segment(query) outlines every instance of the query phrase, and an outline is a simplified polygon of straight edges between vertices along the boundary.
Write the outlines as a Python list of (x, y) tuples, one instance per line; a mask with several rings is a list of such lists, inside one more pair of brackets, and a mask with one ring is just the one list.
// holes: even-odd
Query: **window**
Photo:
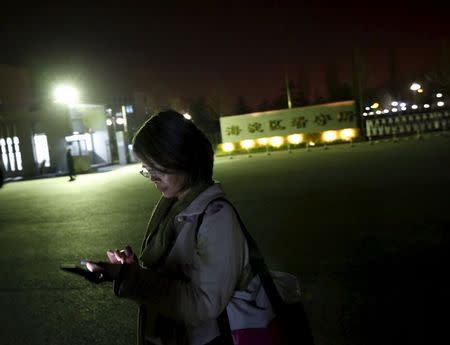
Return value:
[(22, 160), (19, 143), (20, 143), (19, 139), (16, 135), (13, 139), (15, 155), (16, 162), (17, 168), (19, 171), (23, 170), (22, 161)]
[(50, 161), (47, 137), (45, 134), (35, 134), (34, 137), (34, 141), (35, 157), (36, 161), (39, 165), (43, 163), (44, 161), (44, 166), (46, 167), (50, 167)]
[(3, 164), (5, 170), (13, 172), (17, 170), (19, 171), (23, 170), (22, 163), (22, 159), (20, 150), (19, 139), (16, 135), (13, 138), (9, 137), (5, 138), (0, 138), (0, 147), (1, 157)]

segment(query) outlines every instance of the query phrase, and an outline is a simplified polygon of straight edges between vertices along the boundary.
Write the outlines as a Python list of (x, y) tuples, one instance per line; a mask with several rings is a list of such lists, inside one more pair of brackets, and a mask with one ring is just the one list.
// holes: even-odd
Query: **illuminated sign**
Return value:
[(234, 142), (265, 137), (272, 137), (303, 133), (319, 133), (331, 130), (337, 130), (349, 128), (357, 128), (357, 120), (355, 109), (354, 101), (339, 102), (296, 108), (252, 113), (243, 115), (221, 117), (220, 119), (222, 142)]

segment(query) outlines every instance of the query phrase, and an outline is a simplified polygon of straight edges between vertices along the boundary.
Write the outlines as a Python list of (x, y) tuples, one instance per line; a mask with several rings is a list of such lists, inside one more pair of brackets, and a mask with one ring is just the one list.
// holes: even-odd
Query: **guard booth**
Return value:
[(63, 174), (67, 173), (66, 152), (70, 146), (73, 154), (76, 172), (87, 172), (99, 166), (112, 163), (104, 107), (100, 105), (80, 104), (69, 107), (65, 105), (51, 103), (34, 110), (23, 109), (8, 113), (0, 124), (0, 154), (4, 169), (5, 178), (12, 178), (36, 176), (46, 174)]

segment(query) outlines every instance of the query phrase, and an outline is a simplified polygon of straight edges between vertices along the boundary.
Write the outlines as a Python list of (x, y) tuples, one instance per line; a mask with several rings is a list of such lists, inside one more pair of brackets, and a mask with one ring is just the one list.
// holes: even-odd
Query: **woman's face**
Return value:
[(173, 172), (169, 172), (164, 168), (160, 166), (154, 162), (150, 162), (146, 163), (143, 161), (142, 165), (143, 169), (140, 173), (151, 180), (159, 191), (167, 198), (172, 198), (174, 197), (179, 198), (185, 190), (186, 178), (185, 174)]

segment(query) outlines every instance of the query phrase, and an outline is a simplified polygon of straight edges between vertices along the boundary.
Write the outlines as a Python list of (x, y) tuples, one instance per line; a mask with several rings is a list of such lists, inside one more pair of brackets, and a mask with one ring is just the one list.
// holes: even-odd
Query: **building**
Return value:
[(49, 101), (36, 102), (32, 100), (30, 83), (25, 69), (10, 66), (0, 65), (0, 153), (6, 178), (23, 177), (30, 177), (46, 173), (63, 174), (67, 171), (66, 158), (66, 150), (70, 147), (74, 156), (75, 168), (78, 172), (88, 171), (98, 165), (108, 164), (112, 162), (110, 143), (106, 122), (104, 105), (76, 104), (70, 106)]

